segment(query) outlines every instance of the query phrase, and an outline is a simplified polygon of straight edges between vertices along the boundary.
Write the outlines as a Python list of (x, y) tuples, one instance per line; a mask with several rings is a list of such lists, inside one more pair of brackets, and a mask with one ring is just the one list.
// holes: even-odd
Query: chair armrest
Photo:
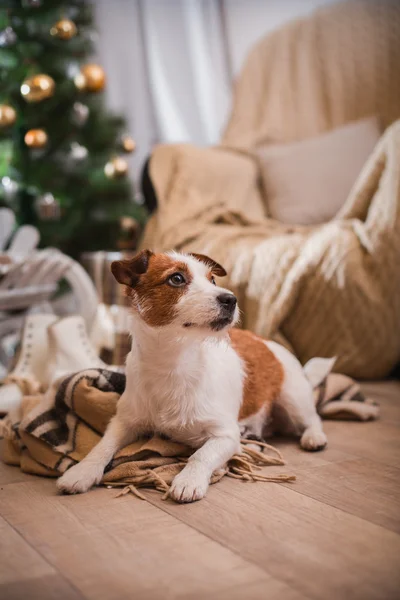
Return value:
[(213, 147), (203, 148), (188, 144), (168, 144), (157, 146), (145, 166), (142, 178), (142, 187), (150, 205), (164, 208), (168, 205), (174, 204), (178, 210), (182, 202), (186, 201), (186, 211), (188, 210), (187, 201), (193, 206), (193, 210), (198, 210), (201, 203), (201, 210), (215, 207), (216, 203), (224, 205), (226, 210), (244, 214), (251, 220), (257, 221), (265, 217), (265, 210), (259, 187), (259, 172), (257, 163), (250, 154), (221, 147)]

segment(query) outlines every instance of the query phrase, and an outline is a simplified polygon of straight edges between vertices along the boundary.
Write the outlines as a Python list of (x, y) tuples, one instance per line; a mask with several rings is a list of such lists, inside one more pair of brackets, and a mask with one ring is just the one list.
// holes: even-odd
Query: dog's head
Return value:
[(111, 264), (112, 273), (118, 282), (125, 285), (134, 310), (151, 327), (166, 327), (171, 326), (175, 328), (212, 331), (216, 332), (232, 326), (238, 319), (238, 311), (236, 297), (229, 291), (216, 285), (215, 277), (227, 275), (224, 268), (208, 257), (200, 254), (182, 254), (173, 252), (163, 253), (155, 253), (145, 249), (131, 259), (116, 261)]

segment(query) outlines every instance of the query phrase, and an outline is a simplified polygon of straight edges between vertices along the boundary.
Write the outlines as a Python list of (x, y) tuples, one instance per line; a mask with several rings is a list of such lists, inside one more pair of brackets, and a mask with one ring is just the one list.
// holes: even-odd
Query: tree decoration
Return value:
[(27, 102), (39, 102), (54, 95), (55, 85), (54, 80), (49, 76), (45, 74), (39, 74), (34, 76), (33, 76), (26, 79), (21, 86), (20, 90), (22, 95)]
[(8, 26), (7, 28), (2, 31), (0, 31), (0, 47), (4, 47), (2, 48), (8, 47), (12, 45), (16, 42), (17, 38), (17, 36), (15, 32), (12, 28), (13, 27)]
[(128, 216), (124, 216), (120, 218), (120, 234), (117, 240), (117, 245), (120, 250), (128, 250), (135, 249), (136, 247), (140, 229), (138, 221), (132, 217)]
[(43, 148), (47, 144), (48, 138), (46, 132), (42, 129), (30, 129), (25, 135), (24, 140), (26, 145), (31, 148)]
[(128, 169), (128, 164), (124, 158), (120, 157), (116, 157), (107, 162), (104, 168), (105, 175), (110, 179), (117, 179), (126, 176)]
[(121, 139), (121, 147), (123, 151), (127, 153), (131, 153), (135, 151), (136, 147), (136, 143), (131, 136), (127, 135), (124, 135)]
[(99, 35), (97, 31), (93, 30), (87, 34), (88, 39), (94, 44), (97, 44), (99, 40)]
[(50, 30), (50, 34), (54, 37), (56, 37), (62, 40), (69, 40), (77, 34), (77, 28), (74, 22), (68, 19), (60, 19), (56, 24), (52, 26)]
[(55, 221), (60, 219), (61, 213), (60, 204), (54, 197), (52, 193), (46, 193), (36, 199), (35, 205), (36, 211), (40, 219), (44, 221)]
[(105, 86), (105, 75), (104, 71), (102, 67), (96, 64), (87, 64), (82, 66), (79, 73), (75, 76), (74, 81), (77, 88), (82, 91), (89, 92), (98, 92), (102, 90)]
[(80, 144), (76, 142), (72, 142), (71, 145), (70, 154), (69, 152), (69, 157), (73, 162), (78, 163), (87, 158), (88, 154), (88, 152), (87, 148)]
[(14, 200), (16, 194), (19, 188), (19, 187), (18, 183), (7, 176), (3, 176), (1, 179), (1, 185), (3, 189), (5, 199), (10, 201)]
[(75, 60), (73, 60), (67, 64), (66, 73), (69, 79), (75, 79), (75, 78), (80, 72), (80, 67), (79, 63)]
[(76, 125), (81, 126), (85, 125), (86, 122), (89, 116), (90, 111), (88, 107), (84, 104), (80, 102), (75, 102), (73, 105), (73, 110), (72, 108), (73, 116), (73, 120)]
[(22, 0), (22, 6), (25, 8), (37, 8), (41, 6), (42, 4), (42, 0)]
[(16, 120), (16, 112), (13, 107), (10, 106), (5, 104), (1, 104), (0, 107), (0, 128), (7, 127), (8, 127), (14, 124)]

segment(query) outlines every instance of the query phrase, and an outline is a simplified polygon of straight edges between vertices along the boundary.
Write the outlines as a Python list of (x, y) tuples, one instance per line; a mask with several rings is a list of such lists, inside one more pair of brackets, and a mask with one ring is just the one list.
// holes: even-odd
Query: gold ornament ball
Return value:
[(137, 220), (132, 217), (128, 216), (124, 216), (120, 218), (120, 226), (122, 231), (128, 233), (129, 231), (129, 233), (138, 229), (138, 224)]
[(82, 66), (79, 73), (75, 76), (74, 81), (77, 88), (82, 91), (89, 92), (98, 92), (102, 90), (105, 86), (105, 73), (102, 67), (98, 65), (94, 64), (88, 64)]
[(27, 102), (39, 102), (54, 95), (55, 84), (54, 80), (50, 76), (43, 74), (39, 74), (26, 79), (23, 83), (20, 90), (22, 95)]
[(136, 244), (139, 232), (139, 225), (137, 221), (133, 218), (129, 216), (124, 216), (120, 218), (120, 235), (117, 240), (117, 245), (120, 250), (133, 250), (136, 246)]
[(33, 148), (42, 148), (47, 144), (48, 137), (45, 131), (41, 129), (30, 129), (26, 134), (24, 138), (25, 143), (28, 147)]
[(106, 176), (110, 179), (115, 179), (125, 177), (128, 171), (128, 165), (125, 159), (121, 157), (117, 157), (112, 159), (105, 165), (104, 170)]
[(7, 127), (14, 124), (16, 120), (16, 112), (11, 106), (3, 104), (1, 104), (0, 107), (0, 127)]
[(52, 27), (51, 26), (50, 33), (53, 37), (56, 37), (62, 40), (69, 40), (77, 34), (77, 28), (74, 22), (68, 19), (63, 19), (59, 21)]
[(135, 151), (136, 147), (136, 143), (131, 136), (123, 136), (121, 142), (122, 147), (125, 152), (127, 153), (131, 153)]

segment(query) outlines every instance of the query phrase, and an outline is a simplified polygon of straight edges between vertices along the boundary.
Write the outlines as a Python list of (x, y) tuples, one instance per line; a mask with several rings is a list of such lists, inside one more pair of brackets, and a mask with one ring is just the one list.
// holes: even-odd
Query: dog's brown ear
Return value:
[(146, 272), (148, 268), (150, 258), (153, 254), (153, 252), (149, 250), (143, 250), (130, 259), (114, 261), (111, 264), (111, 270), (116, 280), (121, 284), (131, 287), (135, 287), (139, 280), (140, 276)]
[(209, 257), (205, 255), (196, 253), (189, 253), (190, 256), (192, 256), (201, 262), (205, 264), (210, 268), (212, 273), (218, 276), (222, 277), (227, 275), (226, 270), (218, 263)]

